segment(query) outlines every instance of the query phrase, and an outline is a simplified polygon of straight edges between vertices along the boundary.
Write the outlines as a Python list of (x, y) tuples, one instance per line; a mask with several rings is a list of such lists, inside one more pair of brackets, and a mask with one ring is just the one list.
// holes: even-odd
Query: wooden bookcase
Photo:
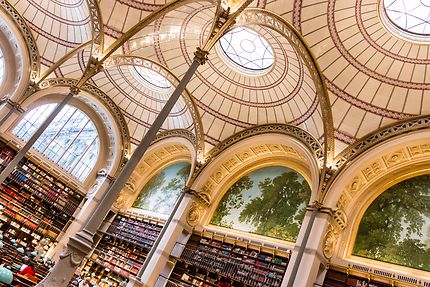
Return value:
[(265, 249), (260, 246), (231, 241), (224, 241), (193, 234), (190, 238), (175, 266), (170, 276), (169, 280), (179, 286), (215, 286), (230, 287), (230, 286), (275, 287), (280, 286), (284, 276), (289, 259), (289, 253), (285, 251)]
[(323, 287), (388, 287), (393, 285), (386, 284), (352, 275), (347, 275), (349, 274), (336, 270), (329, 269), (327, 272), (323, 285)]
[[(73, 215), (83, 199), (83, 195), (76, 190), (68, 186), (48, 173), (48, 172), (28, 159), (24, 158), (8, 177), (0, 187), (0, 230), (12, 237), (31, 245), (36, 245), (39, 240), (43, 238), (49, 238), (53, 242), (73, 218)], [(0, 146), (0, 168), (2, 171), (4, 167), (13, 157), (15, 152), (10, 148), (1, 143)]]
[(117, 214), (106, 232), (99, 232), (101, 235), (101, 239), (91, 255), (84, 264), (82, 271), (89, 274), (93, 274), (98, 278), (109, 278), (116, 287), (124, 278), (135, 279), (150, 249), (153, 245), (159, 234), (163, 226), (160, 222), (147, 219), (143, 217), (138, 217), (126, 214)]

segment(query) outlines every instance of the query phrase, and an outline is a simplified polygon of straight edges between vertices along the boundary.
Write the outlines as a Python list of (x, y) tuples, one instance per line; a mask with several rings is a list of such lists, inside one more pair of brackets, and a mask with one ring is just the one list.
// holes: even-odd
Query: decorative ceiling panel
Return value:
[(57, 69), (55, 70), (55, 74), (58, 77), (62, 76), (60, 77), (79, 79), (84, 71), (90, 57), (91, 53), (91, 46), (89, 43), (88, 45), (76, 53), (74, 54)]
[(88, 7), (85, 0), (38, 0), (16, 0), (10, 2), (14, 7), (26, 20), (36, 40), (41, 58), (41, 69), (42, 71), (51, 66), (69, 51), (80, 44), (92, 39), (91, 20), (89, 14)]
[[(214, 48), (209, 55), (209, 61), (199, 68), (187, 87), (193, 96), (199, 109), (205, 134), (205, 140), (208, 146), (213, 146), (237, 132), (255, 125), (270, 123), (288, 123), (297, 125), (310, 132), (315, 138), (322, 139), (323, 133), (322, 114), (313, 80), (308, 70), (288, 40), (277, 32), (269, 28), (258, 25), (247, 25), (246, 27), (260, 35), (269, 43), (275, 54), (275, 62), (269, 70), (261, 74), (242, 73), (230, 65), (225, 63), (226, 56), (219, 45)], [(214, 7), (204, 2), (185, 5), (167, 14), (152, 25), (147, 27), (129, 41), (130, 52), (136, 55), (154, 58), (171, 70), (175, 75), (181, 78), (191, 63), (196, 48), (202, 45), (208, 35), (214, 13)]]
[(355, 1), (343, 0), (330, 0), (326, 1), (304, 0), (299, 2), (302, 8), (300, 12), (301, 30), (306, 40), (314, 53), (326, 79), (326, 84), (330, 94), (334, 115), (335, 135), (337, 139), (345, 143), (350, 143), (376, 130), (389, 123), (417, 115), (428, 114), (430, 110), (428, 91), (430, 87), (430, 71), (429, 46), (408, 42), (394, 36), (386, 30), (380, 20), (377, 0), (359, 0)]
[[(133, 70), (135, 66), (127, 65), (112, 67), (107, 69), (93, 77), (94, 83), (114, 101), (118, 105), (124, 116), (128, 124), (131, 140), (134, 145), (138, 144), (157, 116), (172, 91), (173, 87), (167, 92), (162, 93), (152, 90), (139, 79)], [(164, 123), (160, 131), (171, 129), (183, 129), (194, 130), (193, 120), (188, 108), (184, 100), (180, 98)]]

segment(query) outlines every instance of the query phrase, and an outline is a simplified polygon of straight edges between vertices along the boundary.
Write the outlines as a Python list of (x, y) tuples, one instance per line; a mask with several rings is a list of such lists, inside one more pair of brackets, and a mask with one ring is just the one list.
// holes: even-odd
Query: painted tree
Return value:
[(283, 174), (272, 179), (268, 178), (258, 184), (261, 194), (260, 196), (253, 199), (247, 204), (240, 214), (239, 220), (245, 222), (253, 224), (256, 228), (256, 233), (290, 241), (295, 241), (297, 237), (304, 217), (306, 206), (309, 201), (311, 192), (308, 183), (293, 171), (283, 173)]
[(241, 207), (244, 203), (243, 198), (243, 191), (252, 188), (253, 182), (249, 176), (244, 176), (238, 181), (225, 193), (218, 206), (211, 220), (211, 224), (232, 228), (231, 224), (224, 219), (229, 215), (232, 209), (237, 209)]
[(159, 189), (156, 195), (156, 199), (152, 208), (153, 211), (165, 214), (169, 214), (172, 210), (175, 203), (180, 193), (185, 186), (187, 180), (189, 176), (190, 172), (191, 165), (188, 164), (179, 169), (179, 170), (173, 178), (168, 182), (167, 186), (163, 187), (164, 188)]
[(165, 180), (165, 173), (166, 172), (163, 171), (159, 172), (150, 179), (145, 185), (133, 204), (132, 207), (145, 209), (148, 208), (145, 203), (147, 200), (153, 196), (153, 194), (157, 192), (163, 184)]
[(372, 202), (366, 211), (361, 221), (353, 251), (353, 254), (369, 258), (425, 270), (430, 272), (430, 249), (426, 244), (430, 238), (428, 229), (430, 222), (430, 175), (423, 175), (402, 182), (388, 189)]

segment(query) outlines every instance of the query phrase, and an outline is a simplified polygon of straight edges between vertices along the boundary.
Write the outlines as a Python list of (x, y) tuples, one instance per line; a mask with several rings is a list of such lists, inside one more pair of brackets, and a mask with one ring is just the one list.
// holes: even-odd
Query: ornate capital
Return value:
[(71, 86), (70, 89), (70, 93), (72, 93), (74, 95), (78, 95), (80, 91), (80, 89), (76, 86)]
[(199, 47), (197, 47), (197, 49), (195, 53), (194, 54), (194, 59), (199, 62), (200, 66), (201, 65), (205, 64), (208, 59), (208, 56), (209, 52), (204, 50)]
[(195, 196), (198, 201), (205, 206), (209, 206), (211, 202), (211, 198), (209, 194), (204, 192), (198, 192), (189, 188), (188, 186), (185, 186), (183, 190), (183, 192)]

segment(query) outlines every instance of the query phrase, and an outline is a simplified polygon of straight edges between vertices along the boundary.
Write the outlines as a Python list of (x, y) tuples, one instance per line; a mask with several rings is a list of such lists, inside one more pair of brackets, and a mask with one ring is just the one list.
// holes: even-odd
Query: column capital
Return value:
[(8, 98), (7, 102), (14, 110), (19, 112), (22, 113), (25, 111), (18, 102), (13, 101), (9, 99)]
[(80, 89), (76, 86), (71, 86), (70, 89), (70, 93), (72, 93), (74, 95), (78, 95), (80, 91)]
[(203, 48), (198, 47), (197, 48), (196, 52), (194, 52), (194, 59), (201, 65), (205, 64), (208, 59), (208, 56), (209, 52), (202, 49)]
[(187, 186), (185, 186), (183, 190), (184, 193), (187, 194), (193, 195), (197, 200), (205, 206), (207, 207), (209, 206), (211, 202), (211, 198), (209, 194), (203, 192), (199, 192), (190, 188)]
[(315, 210), (319, 212), (324, 213), (332, 214), (333, 212), (333, 210), (331, 208), (327, 207), (324, 206), (323, 203), (322, 203), (318, 201), (315, 201), (311, 203), (313, 204), (308, 205), (307, 208), (308, 211), (313, 211)]

